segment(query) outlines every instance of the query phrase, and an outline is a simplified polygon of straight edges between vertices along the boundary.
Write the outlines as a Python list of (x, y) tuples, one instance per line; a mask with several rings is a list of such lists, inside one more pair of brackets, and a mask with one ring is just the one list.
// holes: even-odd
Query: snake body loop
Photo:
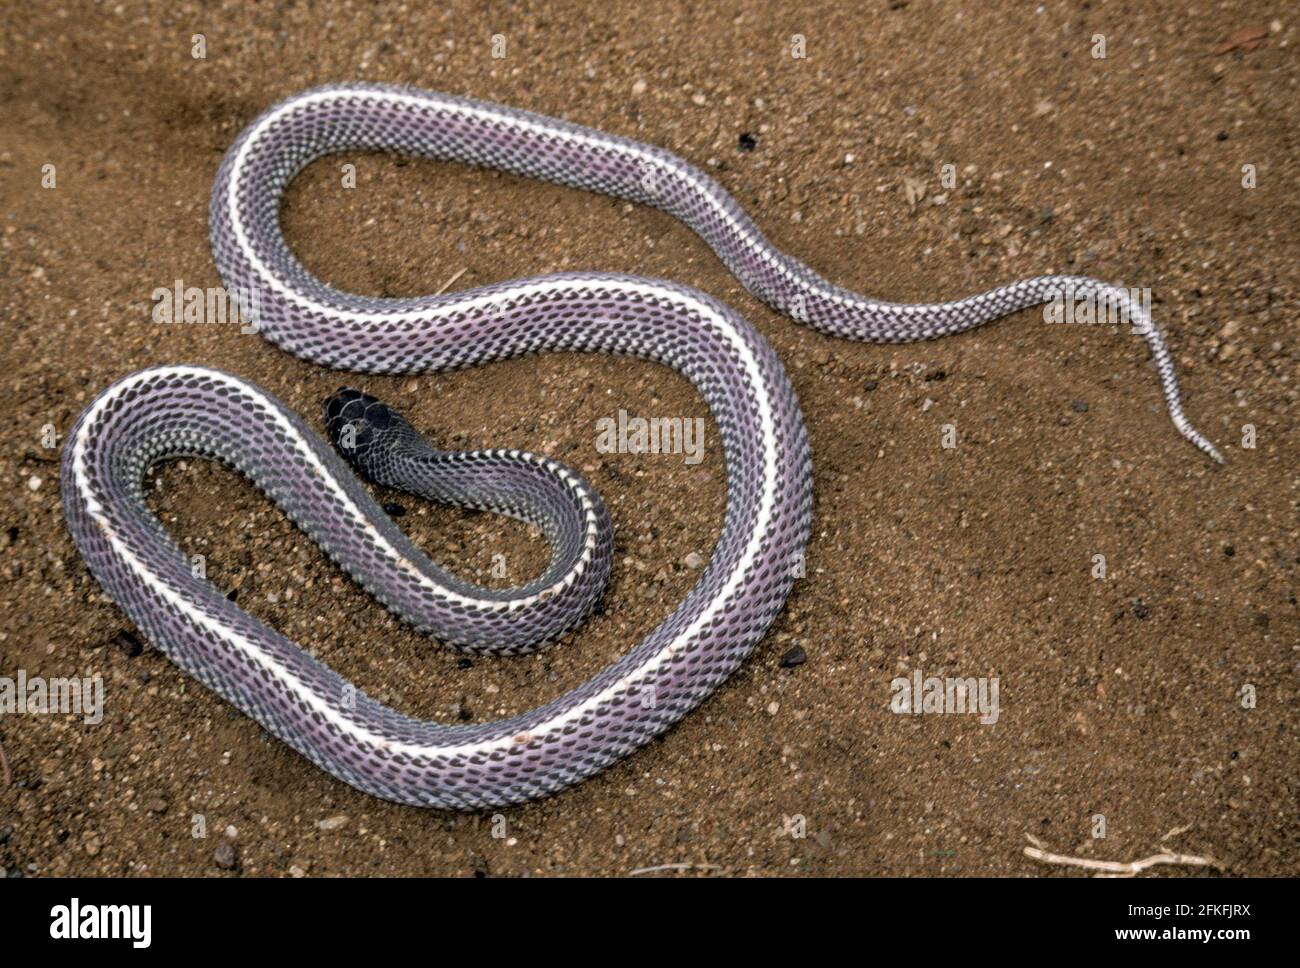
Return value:
[(732, 198), (713, 179), (664, 150), (536, 114), (446, 95), (377, 85), (347, 85), (306, 91), (270, 109), (244, 131), (220, 166), (210, 208), (210, 237), (219, 271), (231, 291), (257, 293), (257, 322), (263, 335), (298, 357), (337, 368), (374, 373), (436, 372), (535, 352), (581, 351), (632, 355), (669, 365), (692, 381), (712, 411), (723, 443), (728, 495), (722, 534), (701, 577), (677, 608), (641, 642), (585, 684), (530, 712), (502, 721), (453, 726), (413, 719), (381, 705), (193, 575), (178, 547), (145, 505), (142, 480), (151, 463), (185, 453), (223, 460), (251, 479), (357, 581), (407, 621), (465, 649), (506, 654), (525, 650), (568, 629), (586, 613), (608, 574), (612, 552), (609, 521), (599, 498), (575, 473), (543, 457), (510, 450), (451, 456), (433, 451), (387, 409), (351, 390), (331, 400), (326, 417), (336, 442), (341, 420), (386, 443), (362, 456), (369, 476), (453, 502), (515, 514), (542, 526), (556, 551), (546, 574), (524, 587), (496, 592), (461, 581), (435, 565), (396, 528), (325, 441), (269, 393), (233, 376), (200, 366), (162, 366), (127, 376), (103, 392), (83, 413), (65, 448), (61, 490), (70, 531), (95, 577), (150, 639), (176, 663), (334, 776), (379, 797), (424, 806), (474, 808), (511, 804), (564, 788), (623, 757), (684, 716), (723, 682), (759, 643), (791, 590), (810, 530), (812, 492), (808, 439), (794, 391), (769, 345), (734, 311), (699, 291), (667, 281), (600, 273), (557, 273), (428, 298), (378, 299), (337, 292), (310, 275), (289, 251), (279, 227), (280, 197), (297, 172), (320, 155), (350, 149), (381, 149), (487, 166), (658, 206), (694, 228), (752, 293), (807, 325), (848, 339), (900, 343), (954, 333), (1052, 298), (1064, 288), (1125, 309), (1152, 349), (1171, 417), (1182, 434), (1216, 459), (1219, 454), (1183, 416), (1171, 359), (1157, 327), (1123, 290), (1078, 277), (1042, 277), (940, 305), (901, 305), (871, 300), (832, 285), (770, 244)]

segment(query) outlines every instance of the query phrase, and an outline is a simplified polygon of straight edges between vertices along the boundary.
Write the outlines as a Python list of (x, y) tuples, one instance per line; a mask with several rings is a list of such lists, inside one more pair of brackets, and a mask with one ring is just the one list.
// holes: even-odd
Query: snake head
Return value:
[(400, 425), (406, 425), (406, 421), (386, 405), (371, 396), (351, 387), (340, 387), (325, 402), (325, 430), (335, 449), (349, 461), (363, 469), (369, 453)]
[(334, 447), (352, 466), (374, 481), (386, 478), (385, 470), (400, 455), (419, 455), (434, 450), (400, 413), (370, 395), (350, 387), (340, 387), (325, 402), (325, 431)]

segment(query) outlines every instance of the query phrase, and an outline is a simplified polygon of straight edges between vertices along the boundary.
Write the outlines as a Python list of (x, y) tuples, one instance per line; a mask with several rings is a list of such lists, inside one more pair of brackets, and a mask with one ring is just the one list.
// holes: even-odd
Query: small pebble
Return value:
[(1149, 616), (1149, 607), (1140, 600), (1133, 603), (1132, 609), (1134, 616), (1140, 620), (1146, 620)]
[(793, 668), (805, 663), (807, 659), (806, 651), (800, 646), (796, 645), (789, 649), (781, 658), (779, 662), (780, 667), (785, 668)]
[(236, 852), (234, 846), (228, 842), (222, 842), (215, 850), (213, 856), (213, 860), (217, 867), (224, 870), (234, 870), (238, 862)]
[(1071, 402), (1071, 407), (1073, 411), (1080, 413), (1086, 413), (1089, 409), (1089, 405), (1086, 401), (1076, 400)]
[(383, 505), (383, 510), (392, 517), (403, 517), (406, 513), (406, 508), (401, 504), (394, 502), (390, 502)]
[(139, 656), (143, 651), (143, 645), (140, 640), (133, 632), (124, 629), (119, 631), (114, 637), (112, 643), (124, 653), (127, 657), (132, 658)]
[(740, 133), (738, 140), (738, 149), (743, 152), (750, 152), (754, 151), (757, 145), (757, 140), (754, 135), (747, 133)]
[(691, 552), (686, 555), (684, 559), (686, 566), (692, 569), (697, 569), (701, 567), (703, 562), (701, 556), (695, 552)]
[(42, 485), (42, 479), (37, 476), (33, 476), (28, 479), (27, 484), (28, 488), (33, 492), (38, 491)]
[(349, 820), (348, 815), (338, 815), (318, 821), (316, 825), (319, 830), (328, 832), (338, 830), (347, 824)]

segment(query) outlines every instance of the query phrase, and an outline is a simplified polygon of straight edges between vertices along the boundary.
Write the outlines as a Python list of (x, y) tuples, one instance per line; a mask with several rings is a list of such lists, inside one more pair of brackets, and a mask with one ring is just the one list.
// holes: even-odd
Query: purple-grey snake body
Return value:
[(270, 109), (244, 131), (221, 164), (210, 206), (210, 236), (217, 265), (229, 290), (259, 293), (256, 325), (267, 338), (303, 359), (354, 372), (419, 373), (475, 365), (528, 353), (574, 351), (627, 354), (662, 363), (690, 378), (717, 420), (727, 471), (727, 505), (721, 536), (697, 584), (659, 627), (591, 680), (537, 709), (502, 721), (455, 725), (416, 720), (372, 700), (291, 641), (251, 616), (198, 576), (145, 502), (144, 477), (151, 464), (182, 454), (225, 461), (252, 480), (358, 582), (409, 623), (458, 648), (509, 655), (541, 645), (580, 622), (604, 586), (612, 557), (611, 527), (602, 502), (580, 476), (548, 458), (517, 451), (438, 452), (383, 405), (351, 390), (332, 398), (326, 415), (331, 436), (372, 479), (454, 503), (516, 515), (538, 525), (553, 545), (553, 559), (543, 576), (516, 589), (490, 590), (462, 581), (433, 563), (399, 531), (327, 442), (270, 394), (235, 376), (199, 366), (161, 366), (126, 376), (103, 392), (83, 413), (64, 450), (62, 489), (68, 526), (92, 573), (148, 638), (184, 669), (328, 772), (371, 794), (412, 805), (470, 808), (511, 804), (561, 789), (611, 764), (674, 724), (722, 683), (759, 643), (791, 591), (810, 530), (812, 495), (808, 438), (793, 388), (772, 349), (738, 313), (697, 290), (662, 280), (592, 272), (546, 275), (426, 298), (385, 300), (342, 293), (313, 278), (292, 255), (280, 231), (282, 192), (301, 168), (327, 152), (375, 148), (486, 166), (654, 205), (678, 217), (700, 235), (753, 294), (801, 322), (835, 336), (874, 342), (904, 342), (949, 335), (1049, 299), (1065, 289), (1124, 307), (1152, 350), (1171, 417), (1182, 434), (1217, 460), (1218, 452), (1183, 417), (1171, 359), (1156, 325), (1124, 291), (1084, 278), (1047, 276), (939, 305), (892, 305), (837, 288), (769, 243), (726, 191), (709, 176), (662, 149), (515, 109), (406, 88), (349, 84), (306, 91)]

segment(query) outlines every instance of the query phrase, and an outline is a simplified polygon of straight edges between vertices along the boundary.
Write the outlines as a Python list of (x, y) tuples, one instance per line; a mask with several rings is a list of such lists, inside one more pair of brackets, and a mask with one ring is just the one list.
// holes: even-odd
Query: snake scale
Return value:
[[(265, 111), (235, 141), (220, 167), (210, 204), (209, 240), (227, 289), (259, 294), (256, 324), (265, 337), (302, 359), (344, 370), (389, 374), (435, 372), (539, 352), (576, 351), (631, 355), (669, 366), (694, 383), (719, 426), (728, 480), (722, 533), (697, 583), (661, 625), (588, 682), (529, 712), (501, 721), (451, 725), (409, 718), (375, 701), (194, 574), (179, 547), (145, 503), (145, 475), (153, 463), (183, 455), (217, 459), (248, 477), (352, 577), (405, 621), (449, 644), (477, 653), (514, 654), (538, 647), (579, 623), (598, 597), (612, 566), (612, 529), (603, 502), (579, 474), (545, 457), (514, 450), (438, 452), (388, 407), (356, 390), (342, 390), (326, 404), (325, 423), (338, 451), (270, 393), (232, 375), (202, 366), (164, 365), (128, 375), (102, 392), (84, 411), (64, 447), (61, 484), (66, 523), (92, 574), (146, 636), (180, 667), (334, 776), (377, 797), (431, 807), (478, 808), (516, 803), (564, 788), (617, 761), (681, 719), (727, 679), (763, 637), (791, 590), (810, 531), (812, 496), (809, 442), (796, 396), (777, 356), (737, 312), (699, 291), (669, 281), (595, 272), (551, 274), (424, 298), (371, 298), (340, 292), (315, 279), (290, 252), (278, 224), (282, 195), (296, 174), (318, 156), (346, 150), (384, 150), (493, 168), (656, 206), (693, 228), (752, 294), (805, 325), (838, 337), (871, 342), (908, 342), (953, 334), (1053, 298), (1064, 289), (1127, 310), (1152, 351), (1172, 421), (1183, 435), (1217, 460), (1218, 452), (1184, 418), (1170, 354), (1153, 320), (1120, 289), (1080, 277), (1044, 276), (942, 304), (891, 304), (841, 289), (774, 247), (717, 181), (665, 150), (542, 115), (459, 97), (383, 85), (355, 84), (309, 89)], [(461, 580), (436, 565), (394, 526), (339, 454), (372, 479), (451, 503), (514, 515), (541, 527), (554, 552), (545, 573), (522, 587), (491, 590)]]

